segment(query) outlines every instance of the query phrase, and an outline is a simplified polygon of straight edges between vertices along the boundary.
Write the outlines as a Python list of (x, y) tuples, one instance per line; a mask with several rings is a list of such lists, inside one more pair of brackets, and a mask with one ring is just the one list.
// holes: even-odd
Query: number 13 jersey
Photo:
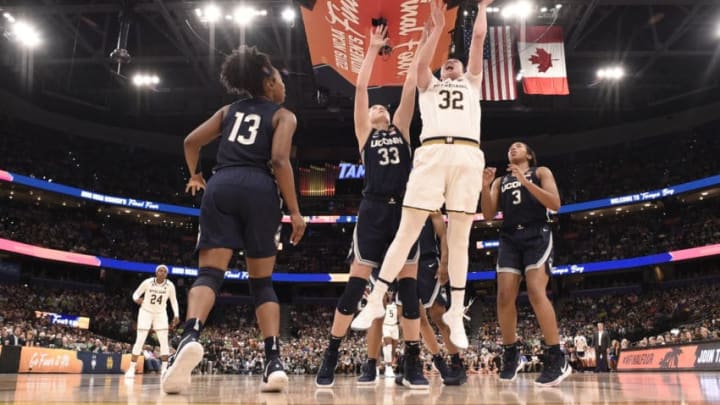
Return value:
[(223, 121), (217, 155), (217, 163), (214, 169), (216, 171), (226, 167), (237, 166), (248, 166), (261, 168), (270, 171), (269, 164), (271, 157), (273, 137), (274, 133), (273, 122), (274, 115), (281, 106), (263, 98), (250, 98), (239, 100), (231, 104)]
[(419, 105), (422, 121), (422, 131), (420, 137), (421, 142), (431, 138), (446, 137), (462, 138), (475, 141), (480, 143), (480, 134), (481, 110), (480, 103), (481, 95), (479, 82), (481, 78), (474, 79), (466, 73), (457, 80), (448, 79), (441, 81), (433, 76), (428, 88), (419, 92)]
[(365, 170), (365, 179), (363, 191), (363, 196), (398, 197), (403, 197), (412, 166), (411, 148), (397, 128), (392, 125), (386, 130), (373, 129), (361, 151), (361, 155)]

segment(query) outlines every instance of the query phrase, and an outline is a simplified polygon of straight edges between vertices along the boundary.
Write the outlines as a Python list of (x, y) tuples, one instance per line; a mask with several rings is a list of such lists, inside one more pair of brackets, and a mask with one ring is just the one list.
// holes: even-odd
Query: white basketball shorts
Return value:
[(440, 209), (444, 202), (447, 211), (472, 214), (476, 213), (482, 185), (483, 171), (485, 167), (484, 153), (477, 147), (469, 145), (453, 144), (433, 144), (420, 147), (416, 150), (412, 169), (407, 185), (403, 206), (435, 212)]

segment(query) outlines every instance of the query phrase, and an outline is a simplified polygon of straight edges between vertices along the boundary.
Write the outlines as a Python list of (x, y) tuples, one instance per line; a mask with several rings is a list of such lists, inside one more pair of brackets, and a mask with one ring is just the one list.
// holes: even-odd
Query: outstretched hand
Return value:
[(487, 186), (489, 187), (491, 185), (495, 178), (496, 172), (496, 168), (492, 167), (486, 167), (483, 172), (483, 186)]
[(434, 27), (432, 28), (436, 30), (443, 29), (445, 25), (445, 13), (447, 10), (447, 4), (442, 0), (433, 0), (431, 3), (431, 17)]
[(371, 29), (370, 42), (370, 48), (378, 50), (380, 49), (388, 43), (387, 30), (387, 25), (380, 25)]

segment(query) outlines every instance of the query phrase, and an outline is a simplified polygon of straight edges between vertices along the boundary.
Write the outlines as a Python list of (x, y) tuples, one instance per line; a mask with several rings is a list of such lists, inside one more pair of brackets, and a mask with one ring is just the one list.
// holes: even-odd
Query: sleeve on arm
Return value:
[(133, 300), (134, 301), (140, 298), (144, 293), (146, 289), (147, 283), (147, 279), (142, 282), (134, 292), (132, 296)]

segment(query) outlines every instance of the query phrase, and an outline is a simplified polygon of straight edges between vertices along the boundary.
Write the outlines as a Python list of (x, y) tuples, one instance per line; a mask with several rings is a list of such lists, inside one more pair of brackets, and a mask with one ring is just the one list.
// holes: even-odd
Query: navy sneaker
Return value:
[(362, 372), (361, 376), (358, 378), (357, 383), (359, 385), (369, 385), (377, 383), (377, 369), (375, 363), (365, 362), (361, 368)]
[(546, 357), (544, 364), (545, 366), (539, 377), (535, 380), (535, 385), (545, 387), (551, 387), (559, 385), (564, 379), (571, 375), (572, 369), (569, 365), (563, 353), (557, 353), (555, 354), (549, 353)]
[(424, 377), (422, 365), (419, 355), (408, 355), (406, 354), (404, 358), (403, 383), (407, 387), (413, 389), (429, 389), (429, 381)]
[(322, 363), (318, 373), (316, 376), (316, 386), (321, 388), (326, 387), (328, 388), (334, 386), (334, 372), (337, 366), (338, 360), (338, 352), (333, 352), (327, 349), (324, 353)]
[(433, 363), (436, 368), (439, 372), (443, 380), (447, 378), (449, 374), (449, 370), (444, 360), (441, 356), (433, 356)]
[(523, 364), (521, 361), (521, 356), (520, 352), (516, 346), (504, 349), (502, 360), (502, 367), (499, 376), (499, 381), (510, 382), (515, 380), (519, 371), (523, 368)]
[(461, 358), (459, 361), (451, 363), (450, 369), (446, 378), (443, 378), (443, 383), (448, 386), (458, 386), (464, 384), (467, 380), (466, 368)]
[(279, 359), (275, 358), (267, 362), (266, 366), (263, 373), (263, 377), (260, 389), (261, 392), (281, 392), (288, 386), (288, 377), (284, 370), (283, 366)]

